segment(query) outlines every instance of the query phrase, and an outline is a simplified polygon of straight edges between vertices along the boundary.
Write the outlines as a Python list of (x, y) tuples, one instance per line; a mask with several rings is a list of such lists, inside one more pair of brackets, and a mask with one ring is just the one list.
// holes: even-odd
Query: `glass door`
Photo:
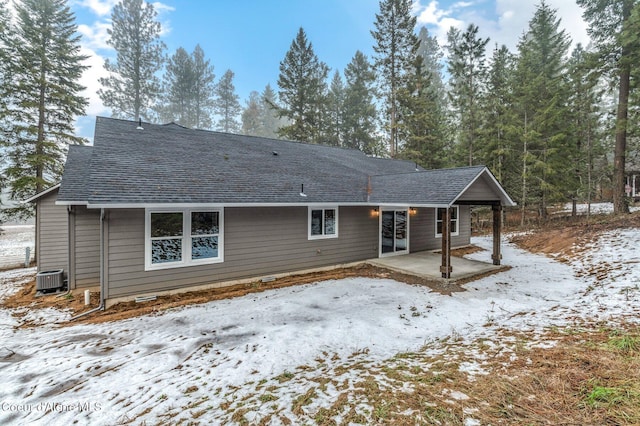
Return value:
[(390, 254), (400, 254), (408, 251), (408, 231), (407, 220), (408, 214), (407, 210), (382, 210), (381, 215), (380, 227), (381, 233), (380, 237), (381, 255)]

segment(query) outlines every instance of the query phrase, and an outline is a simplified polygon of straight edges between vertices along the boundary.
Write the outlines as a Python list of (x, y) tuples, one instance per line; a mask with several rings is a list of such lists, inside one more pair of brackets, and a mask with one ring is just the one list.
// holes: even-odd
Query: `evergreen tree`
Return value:
[(610, 81), (617, 80), (618, 96), (615, 131), (614, 167), (613, 180), (613, 193), (614, 213), (628, 213), (629, 209), (625, 197), (625, 164), (626, 160), (629, 105), (631, 90), (631, 76), (633, 68), (638, 69), (637, 65), (640, 61), (640, 39), (638, 35), (640, 16), (635, 21), (637, 25), (633, 25), (632, 13), (635, 8), (636, 14), (640, 14), (640, 6), (637, 0), (577, 0), (578, 5), (584, 8), (583, 18), (589, 23), (588, 33), (598, 48), (600, 60), (599, 67), (602, 72), (608, 74)]
[(374, 92), (375, 74), (366, 56), (361, 51), (357, 51), (351, 61), (347, 66), (344, 72), (346, 82), (343, 117), (344, 133), (344, 146), (357, 149), (369, 154), (383, 155), (384, 150), (376, 136), (376, 109), (374, 101)]
[(482, 113), (484, 97), (486, 92), (486, 76), (485, 49), (489, 39), (482, 39), (478, 37), (479, 27), (471, 23), (464, 33), (452, 27), (447, 34), (449, 55), (450, 90), (449, 95), (458, 120), (458, 147), (460, 154), (464, 153), (467, 158), (466, 163), (470, 166), (475, 164), (477, 155), (476, 148), (476, 143), (483, 120)]
[(160, 120), (164, 122), (175, 121), (187, 127), (194, 128), (211, 128), (211, 112), (213, 103), (214, 89), (213, 78), (214, 80), (213, 68), (204, 57), (204, 53), (198, 44), (190, 56), (185, 49), (181, 47), (177, 49), (174, 55), (168, 60), (163, 80), (163, 103), (157, 109)]
[(446, 106), (447, 96), (445, 87), (442, 76), (443, 65), (442, 62), (444, 54), (435, 36), (429, 35), (428, 29), (423, 26), (420, 30), (418, 36), (418, 45), (417, 54), (423, 61), (423, 67), (425, 71), (430, 77), (432, 90), (436, 93), (443, 111)]
[(566, 167), (567, 160), (575, 157), (574, 149), (567, 134), (566, 124), (569, 118), (567, 109), (568, 95), (564, 74), (566, 67), (565, 60), (570, 42), (564, 31), (559, 30), (560, 21), (553, 10), (543, 1), (537, 8), (526, 32), (519, 43), (519, 57), (516, 69), (518, 98), (518, 109), (521, 113), (523, 149), (523, 189), (521, 205), (534, 203), (538, 205), (541, 218), (546, 218), (546, 209), (549, 203), (566, 199), (567, 195), (575, 192), (576, 181), (573, 169)]
[(344, 141), (344, 113), (345, 89), (341, 74), (336, 70), (331, 82), (327, 99), (327, 105), (326, 136), (323, 143), (335, 146), (342, 146)]
[[(6, 150), (10, 143), (10, 122), (9, 118), (11, 99), (13, 93), (12, 86), (12, 80), (9, 74), (11, 68), (10, 64), (14, 57), (10, 52), (10, 41), (14, 38), (13, 33), (13, 28), (10, 24), (9, 12), (4, 3), (0, 3), (0, 194), (6, 186), (4, 169), (7, 165), (6, 160), (8, 154)], [(2, 197), (0, 197), (0, 207), (2, 204)]]
[(194, 82), (193, 89), (193, 127), (200, 129), (210, 129), (213, 127), (212, 118), (215, 88), (214, 77), (215, 79), (214, 68), (207, 59), (206, 61), (204, 52), (198, 43), (193, 51), (191, 56), (193, 64)]
[(415, 61), (412, 69), (405, 77), (405, 87), (400, 93), (401, 115), (400, 134), (406, 142), (401, 152), (402, 157), (416, 162), (429, 169), (444, 167), (448, 162), (448, 153), (445, 134), (447, 125), (446, 110), (446, 95), (441, 73), (442, 66), (440, 62), (443, 56), (442, 52), (435, 37), (429, 36), (427, 29), (422, 27), (418, 36), (419, 44)]
[(593, 66), (592, 59), (579, 43), (572, 53), (568, 64), (569, 101), (570, 115), (570, 134), (576, 147), (576, 156), (573, 160), (576, 177), (580, 184), (573, 195), (573, 201), (581, 200), (587, 202), (589, 206), (588, 215), (590, 211), (590, 205), (595, 193), (596, 182), (601, 180), (608, 171), (598, 167), (597, 159), (604, 156), (603, 136), (600, 125), (602, 112), (599, 107), (602, 102), (602, 91), (598, 86), (598, 75)]
[(418, 46), (418, 41), (414, 31), (416, 24), (416, 17), (411, 14), (412, 0), (381, 0), (379, 4), (380, 12), (376, 14), (375, 29), (371, 33), (374, 39), (375, 65), (378, 75), (379, 86), (386, 105), (385, 114), (387, 118), (383, 121), (388, 122), (390, 156), (394, 157), (400, 145), (398, 132), (399, 114), (399, 105), (398, 94), (402, 86), (402, 81), (406, 73), (412, 68)]
[(514, 135), (511, 126), (514, 120), (513, 111), (513, 104), (512, 77), (515, 65), (515, 59), (504, 44), (500, 48), (496, 45), (491, 58), (488, 72), (487, 85), (487, 92), (491, 95), (486, 97), (485, 106), (485, 117), (480, 136), (480, 155), (484, 163), (489, 166), (499, 182), (511, 193), (517, 192), (520, 177), (520, 167), (514, 155), (515, 146), (513, 146)]
[(160, 88), (160, 82), (156, 74), (163, 67), (165, 46), (159, 38), (161, 30), (160, 23), (156, 21), (157, 14), (152, 4), (146, 3), (142, 0), (123, 0), (114, 7), (111, 17), (112, 27), (107, 31), (110, 37), (106, 42), (116, 50), (116, 59), (115, 63), (107, 59), (104, 65), (110, 76), (99, 80), (103, 88), (97, 91), (105, 106), (111, 108), (114, 117), (136, 120), (140, 118), (150, 120), (151, 108), (157, 104)]
[(214, 111), (219, 117), (217, 124), (217, 130), (223, 131), (229, 133), (240, 133), (240, 125), (238, 121), (238, 117), (242, 109), (239, 101), (239, 97), (235, 92), (235, 87), (233, 83), (234, 74), (232, 70), (227, 70), (216, 85), (215, 92)]
[[(81, 63), (87, 58), (80, 54), (80, 47), (74, 15), (64, 0), (24, 0), (16, 6), (17, 23), (13, 37), (9, 42), (9, 51), (13, 58), (8, 64), (13, 85), (10, 108), (10, 133), (14, 136), (8, 149), (9, 164), (5, 172), (12, 198), (21, 199), (43, 190), (59, 179), (68, 145), (84, 143), (83, 139), (75, 136), (74, 122), (77, 116), (84, 115), (88, 100), (79, 94), (84, 88), (78, 82), (82, 73), (87, 67)], [(18, 207), (9, 213), (15, 216), (27, 214), (27, 207)]]
[(278, 80), (280, 105), (278, 109), (278, 116), (291, 122), (279, 128), (278, 133), (282, 138), (320, 144), (324, 125), (327, 92), (326, 81), (329, 70), (325, 63), (321, 62), (315, 54), (312, 45), (308, 40), (303, 28), (300, 28), (285, 57), (280, 63), (280, 72)]
[(252, 91), (249, 96), (246, 106), (242, 113), (242, 133), (246, 135), (256, 136), (260, 136), (262, 132), (262, 115), (263, 117), (262, 105), (260, 95), (257, 91)]
[(271, 87), (270, 84), (267, 84), (261, 95), (260, 101), (261, 121), (261, 131), (260, 136), (271, 138), (276, 138), (278, 135), (278, 129), (286, 123), (278, 116), (279, 109), (276, 105), (276, 94)]
[(158, 108), (158, 112), (161, 122), (176, 122), (187, 127), (194, 127), (194, 113), (193, 109), (194, 85), (195, 76), (194, 71), (194, 64), (192, 58), (184, 48), (180, 47), (176, 51), (172, 57), (168, 59), (163, 81), (163, 104)]

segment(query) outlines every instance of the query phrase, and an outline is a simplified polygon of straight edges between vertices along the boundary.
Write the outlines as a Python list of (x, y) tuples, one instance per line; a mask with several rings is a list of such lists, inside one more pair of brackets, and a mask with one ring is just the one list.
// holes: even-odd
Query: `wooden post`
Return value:
[(501, 230), (502, 208), (500, 204), (492, 204), (493, 218), (493, 250), (492, 259), (494, 265), (500, 265), (502, 257), (501, 252), (501, 247), (500, 243), (501, 237)]
[[(445, 213), (442, 218), (442, 264), (440, 268), (442, 278), (449, 279), (451, 276), (452, 269), (451, 264), (451, 229), (450, 225), (451, 221), (451, 210), (448, 206), (445, 210)], [(436, 214), (437, 216), (437, 209)]]

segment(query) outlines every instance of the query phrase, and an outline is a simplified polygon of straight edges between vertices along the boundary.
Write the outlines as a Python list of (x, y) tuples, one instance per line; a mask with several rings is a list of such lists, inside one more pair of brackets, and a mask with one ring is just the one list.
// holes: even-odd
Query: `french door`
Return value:
[(381, 212), (380, 227), (380, 256), (388, 255), (408, 253), (408, 211), (405, 209), (383, 209)]

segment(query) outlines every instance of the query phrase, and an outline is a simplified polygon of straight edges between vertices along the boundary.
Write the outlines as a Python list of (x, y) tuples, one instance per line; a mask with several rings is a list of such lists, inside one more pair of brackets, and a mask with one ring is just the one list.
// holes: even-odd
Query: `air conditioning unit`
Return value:
[(58, 290), (64, 286), (63, 271), (62, 269), (58, 270), (44, 271), (37, 273), (36, 278), (36, 291), (41, 291)]

